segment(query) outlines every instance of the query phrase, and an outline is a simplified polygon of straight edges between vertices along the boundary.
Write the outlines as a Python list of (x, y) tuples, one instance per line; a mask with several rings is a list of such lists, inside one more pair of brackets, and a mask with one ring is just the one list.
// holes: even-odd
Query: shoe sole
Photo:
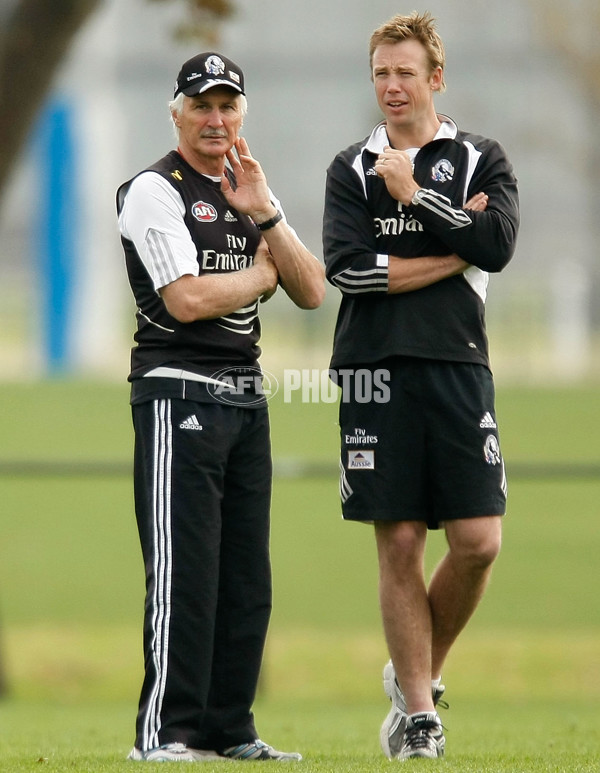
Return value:
[(399, 755), (397, 758), (398, 760), (402, 761), (410, 759), (441, 759), (444, 755), (431, 755), (417, 752), (404, 756), (400, 757)]
[(149, 757), (145, 756), (143, 752), (134, 747), (126, 758), (131, 761), (142, 762), (206, 762), (223, 761), (227, 762), (231, 760), (213, 751), (207, 751), (203, 753), (197, 750), (188, 756), (181, 754), (171, 754), (167, 751), (161, 752), (157, 752)]
[(385, 756), (389, 759), (394, 759), (399, 752), (399, 748), (395, 753), (390, 747), (390, 736), (400, 732), (400, 742), (398, 746), (401, 747), (402, 741), (406, 727), (407, 715), (402, 715), (393, 705), (380, 728), (380, 745)]
[[(395, 681), (395, 671), (392, 663), (388, 662), (384, 667), (383, 672), (383, 685), (385, 694), (390, 700), (392, 705), (380, 729), (380, 745), (385, 756), (389, 759), (394, 759), (398, 754), (402, 744), (402, 739), (405, 730), (407, 717), (406, 713), (397, 707), (394, 701), (394, 697), (397, 692)], [(390, 747), (390, 735), (394, 734), (399, 732), (401, 734), (398, 746), (398, 750), (394, 753)]]

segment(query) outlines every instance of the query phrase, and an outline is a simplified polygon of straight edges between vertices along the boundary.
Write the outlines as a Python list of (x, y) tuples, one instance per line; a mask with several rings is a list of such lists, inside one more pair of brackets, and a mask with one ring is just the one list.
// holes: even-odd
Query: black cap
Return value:
[(187, 96), (194, 96), (216, 86), (229, 86), (244, 95), (244, 78), (242, 70), (233, 62), (223, 55), (212, 52), (206, 52), (195, 56), (184, 63), (179, 73), (174, 90), (174, 98), (182, 92)]

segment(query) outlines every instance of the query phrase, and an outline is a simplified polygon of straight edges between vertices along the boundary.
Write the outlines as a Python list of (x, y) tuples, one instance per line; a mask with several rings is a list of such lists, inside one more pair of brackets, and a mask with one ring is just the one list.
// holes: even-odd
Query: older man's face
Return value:
[(191, 157), (200, 164), (204, 162), (211, 166), (223, 160), (227, 151), (231, 149), (239, 134), (243, 118), (239, 94), (233, 89), (218, 86), (194, 97), (185, 97), (181, 114), (174, 118), (180, 131), (179, 145), (185, 158)]

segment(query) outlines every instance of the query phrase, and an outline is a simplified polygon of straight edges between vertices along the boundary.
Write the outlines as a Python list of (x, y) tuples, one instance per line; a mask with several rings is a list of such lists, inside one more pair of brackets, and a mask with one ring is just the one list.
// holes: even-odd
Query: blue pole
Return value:
[(72, 313), (78, 217), (77, 196), (77, 182), (73, 128), (73, 108), (67, 101), (56, 98), (44, 109), (38, 126), (37, 141), (39, 150), (40, 196), (38, 200), (41, 204), (37, 248), (41, 297), (42, 344), (45, 363), (49, 375), (59, 375), (68, 371), (71, 365), (69, 348)]

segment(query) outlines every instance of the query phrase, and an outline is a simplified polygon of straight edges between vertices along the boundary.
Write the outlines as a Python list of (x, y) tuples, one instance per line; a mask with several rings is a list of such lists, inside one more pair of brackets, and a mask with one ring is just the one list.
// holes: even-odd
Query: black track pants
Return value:
[(195, 748), (220, 749), (257, 738), (251, 708), (255, 695), (271, 607), (271, 581), (269, 551), (269, 518), (272, 474), (267, 410), (162, 398), (133, 406), (135, 453), (134, 481), (136, 514), (146, 573), (146, 595), (144, 625), (145, 675), (141, 693), (137, 723), (136, 747), (143, 750), (178, 741)]

